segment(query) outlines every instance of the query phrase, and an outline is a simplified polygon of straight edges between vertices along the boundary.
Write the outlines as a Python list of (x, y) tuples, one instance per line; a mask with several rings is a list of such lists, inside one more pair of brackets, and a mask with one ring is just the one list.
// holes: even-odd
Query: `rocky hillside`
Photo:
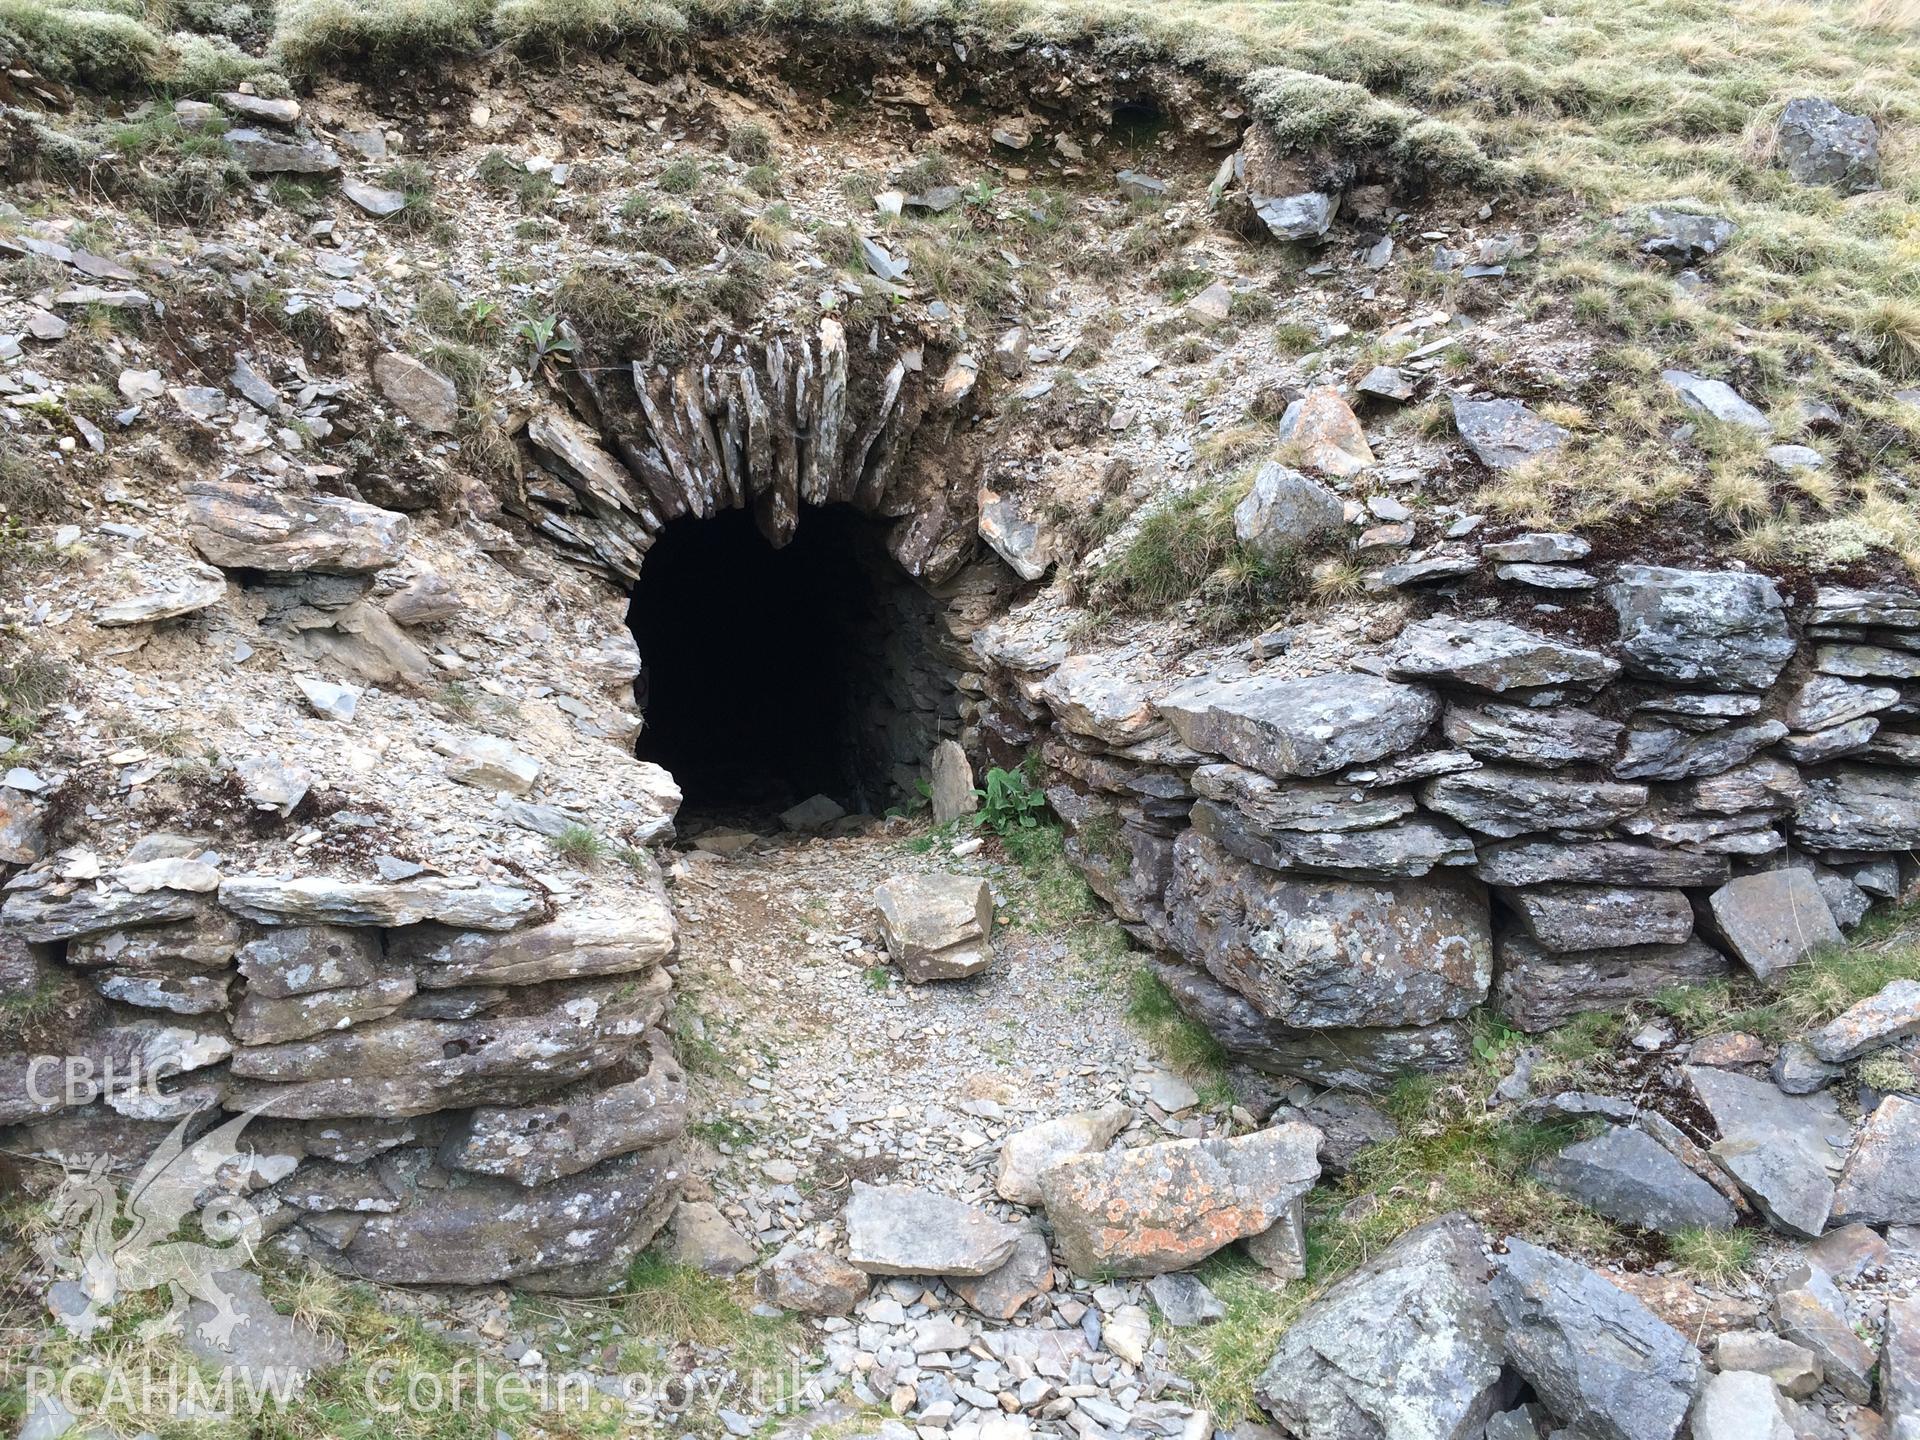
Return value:
[[(9, 1327), (0, 1413), (23, 1434), (592, 1434), (673, 1423), (676, 1433), (1115, 1437), (1903, 1436), (1920, 1423), (1920, 952), (1905, 932), (1920, 834), (1920, 598), (1909, 474), (1920, 429), (1913, 17), (1895, 5), (1784, 13), (1342, 7), (880, 13), (443, 3), (102, 9), (0, 0), (0, 881), (0, 1323)], [(274, 1421), (127, 1399), (100, 1367), (282, 1378), (302, 1392)], [(395, 1374), (451, 1379), (476, 1363), (544, 1392), (534, 1418), (458, 1391), (388, 1421)]]

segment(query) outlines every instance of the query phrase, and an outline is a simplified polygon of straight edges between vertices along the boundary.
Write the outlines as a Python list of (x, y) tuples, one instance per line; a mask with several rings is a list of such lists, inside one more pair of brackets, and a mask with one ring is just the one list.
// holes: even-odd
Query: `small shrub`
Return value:
[(34, 457), (13, 438), (0, 439), (0, 512), (16, 521), (43, 520), (59, 515), (64, 507), (64, 490), (55, 467), (48, 461)]
[(1029, 761), (1011, 770), (995, 767), (987, 772), (985, 787), (976, 789), (975, 796), (981, 803), (975, 817), (976, 825), (991, 828), (1003, 836), (1015, 828), (1031, 829), (1040, 824), (1046, 808), (1045, 793), (1034, 788), (1029, 773)]
[(699, 188), (703, 173), (700, 164), (691, 157), (683, 156), (672, 161), (662, 170), (655, 183), (660, 191), (671, 194), (689, 194)]
[(775, 166), (763, 163), (751, 167), (742, 178), (742, 183), (750, 190), (764, 198), (771, 198), (779, 194), (780, 186), (779, 172)]
[(0, 732), (18, 740), (30, 735), (48, 711), (67, 697), (71, 688), (71, 677), (66, 667), (56, 660), (30, 652), (0, 665)]
[(475, 164), (474, 181), (488, 191), (514, 196), (523, 211), (539, 210), (545, 206), (555, 189), (551, 178), (545, 174), (529, 170), (500, 149), (491, 149)]
[(696, 264), (712, 258), (717, 247), (715, 236), (690, 210), (677, 206), (645, 204), (634, 208), (631, 200), (621, 213), (631, 222), (633, 238), (637, 245), (668, 260), (677, 266)]

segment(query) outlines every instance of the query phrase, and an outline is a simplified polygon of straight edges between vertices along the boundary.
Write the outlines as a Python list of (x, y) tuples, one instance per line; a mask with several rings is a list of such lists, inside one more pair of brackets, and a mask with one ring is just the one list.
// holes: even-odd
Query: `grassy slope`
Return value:
[[(601, 47), (622, 36), (664, 45), (699, 32), (811, 21), (884, 36), (948, 27), (987, 41), (1071, 40), (1126, 60), (1170, 59), (1235, 84), (1289, 142), (1326, 138), (1390, 151), (1410, 172), (1479, 196), (1503, 195), (1519, 223), (1565, 221), (1516, 286), (1523, 310), (1570, 319), (1602, 340), (1600, 378), (1554, 412), (1580, 432), (1570, 457), (1535, 473), (1510, 475), (1483, 500), (1502, 513), (1535, 523), (1590, 524), (1679, 501), (1696, 501), (1727, 543), (1756, 560), (1845, 560), (1878, 543), (1920, 563), (1920, 514), (1897, 479), (1920, 452), (1920, 408), (1891, 398), (1920, 372), (1920, 0), (1838, 0), (1831, 5), (1688, 0), (1523, 0), (1504, 9), (1470, 0), (1292, 0), (1289, 4), (1200, 0), (681, 0), (284, 0), (244, 41), (297, 75), (352, 56), (397, 63), (504, 41), (537, 51)], [(176, 92), (216, 87), (246, 63), (225, 39), (165, 33), (209, 8), (192, 0), (0, 1), (0, 30), (52, 73), (110, 86), (151, 83)], [(1833, 399), (1851, 417), (1830, 470), (1792, 480), (1769, 469), (1752, 439), (1704, 427), (1694, 449), (1677, 456), (1668, 436), (1681, 414), (1656, 374), (1674, 364), (1725, 378), (1784, 422), (1796, 397)], [(1856, 199), (1793, 183), (1770, 163), (1771, 122), (1790, 97), (1820, 93), (1879, 122), (1888, 188)], [(1707, 268), (1712, 285), (1692, 299), (1639, 260), (1615, 220), (1684, 196), (1733, 218), (1741, 229)], [(1438, 276), (1414, 274), (1438, 305), (1461, 300)]]

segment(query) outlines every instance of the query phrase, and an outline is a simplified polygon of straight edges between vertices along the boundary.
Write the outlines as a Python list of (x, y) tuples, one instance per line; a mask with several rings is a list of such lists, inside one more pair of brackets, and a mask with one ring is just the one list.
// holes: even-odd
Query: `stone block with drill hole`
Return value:
[(876, 889), (875, 898), (881, 914), (881, 929), (890, 955), (910, 983), (968, 978), (985, 970), (992, 960), (991, 941), (994, 910), (990, 887), (979, 877), (940, 873), (927, 875), (910, 874), (892, 877)]

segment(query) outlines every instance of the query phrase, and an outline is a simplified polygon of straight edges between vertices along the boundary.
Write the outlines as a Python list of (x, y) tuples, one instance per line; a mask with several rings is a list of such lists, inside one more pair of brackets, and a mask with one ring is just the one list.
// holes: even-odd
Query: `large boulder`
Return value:
[(1181, 1140), (1066, 1159), (1040, 1173), (1043, 1202), (1063, 1254), (1076, 1275), (1148, 1276), (1189, 1267), (1235, 1240), (1257, 1236), (1286, 1218), (1291, 1207), (1311, 1189), (1321, 1170), (1317, 1158), (1320, 1132), (1296, 1121), (1237, 1138)]
[(986, 881), (976, 876), (945, 873), (898, 875), (886, 881), (875, 892), (884, 941), (892, 958), (909, 981), (916, 983), (966, 978), (984, 971), (992, 962), (991, 938), (994, 912), (991, 891)]
[(1495, 1306), (1506, 1327), (1505, 1348), (1508, 1359), (1556, 1417), (1594, 1440), (1674, 1440), (1700, 1386), (1703, 1366), (1692, 1344), (1638, 1301), (1584, 1266), (1512, 1236), (1489, 1286)]
[(410, 528), (406, 516), (362, 502), (333, 496), (295, 497), (240, 482), (201, 480), (183, 486), (188, 508), (188, 541), (207, 560), (226, 569), (250, 569), (281, 573), (365, 574), (394, 565), (403, 558)]
[(1011, 1255), (1023, 1231), (978, 1208), (933, 1191), (902, 1186), (875, 1186), (856, 1181), (844, 1211), (849, 1259), (856, 1268), (869, 1275), (936, 1275), (983, 1276), (999, 1268)]
[(1786, 104), (1776, 126), (1776, 154), (1793, 179), (1803, 184), (1830, 185), (1849, 195), (1875, 189), (1882, 183), (1878, 131), (1871, 117), (1847, 113), (1825, 98), (1798, 98)]
[(1604, 593), (1618, 616), (1620, 641), (1628, 669), (1644, 677), (1714, 690), (1763, 690), (1772, 685), (1795, 649), (1780, 594), (1771, 579), (1750, 573), (1690, 571), (1657, 566), (1625, 565)]
[(1404, 751), (1421, 739), (1439, 714), (1439, 702), (1430, 691), (1361, 673), (1337, 672), (1289, 679), (1254, 677), (1225, 682), (1206, 680), (1182, 686), (1155, 702), (1183, 744), (1194, 750), (1220, 755), (1273, 777), (1321, 775)]
[(1255, 1386), (1256, 1399), (1292, 1434), (1314, 1440), (1463, 1440), (1491, 1417), (1502, 1390), (1503, 1328), (1487, 1287), (1492, 1270), (1483, 1255), (1484, 1235), (1470, 1217), (1446, 1215), (1413, 1229), (1313, 1300), (1287, 1331)]
[(1463, 1016), (1485, 997), (1492, 975), (1491, 935), (1485, 893), (1471, 880), (1438, 877), (1363, 882), (1285, 875), (1248, 865), (1196, 831), (1187, 831), (1174, 844), (1174, 873), (1166, 897), (1171, 946), (1249, 1000), (1261, 1014), (1284, 1025), (1303, 1028), (1422, 1025)]

